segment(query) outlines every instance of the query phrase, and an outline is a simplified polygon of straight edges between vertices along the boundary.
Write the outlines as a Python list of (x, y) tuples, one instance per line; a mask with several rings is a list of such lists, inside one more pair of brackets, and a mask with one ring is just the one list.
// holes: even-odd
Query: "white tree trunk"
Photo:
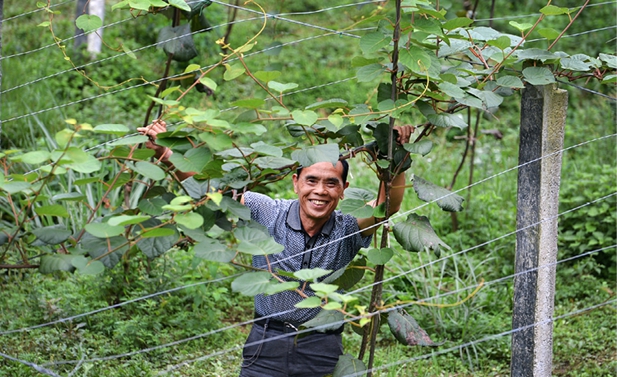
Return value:
[[(94, 57), (101, 52), (103, 33), (103, 29), (99, 28), (96, 32), (89, 33), (87, 36), (87, 51), (90, 52), (91, 56)], [(89, 14), (97, 16), (104, 22), (105, 6), (105, 0), (89, 0)]]

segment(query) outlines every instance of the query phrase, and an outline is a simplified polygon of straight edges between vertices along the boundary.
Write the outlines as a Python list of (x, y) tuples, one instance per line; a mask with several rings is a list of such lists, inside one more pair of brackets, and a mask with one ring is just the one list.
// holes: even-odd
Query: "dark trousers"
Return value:
[(297, 334), (294, 328), (271, 328), (267, 326), (255, 324), (252, 328), (243, 350), (243, 361), (240, 377), (317, 377), (332, 374), (339, 357), (343, 352), (341, 334), (327, 334), (315, 332), (305, 336)]

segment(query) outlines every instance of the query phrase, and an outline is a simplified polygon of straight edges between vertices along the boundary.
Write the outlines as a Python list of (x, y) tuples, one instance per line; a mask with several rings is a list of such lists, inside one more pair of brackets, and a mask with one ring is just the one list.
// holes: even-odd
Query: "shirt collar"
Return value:
[[(295, 200), (291, 205), (287, 217), (287, 222), (288, 226), (297, 231), (301, 231), (305, 232), (302, 226), (300, 216), (300, 208), (298, 200)], [(329, 236), (334, 226), (335, 217), (333, 212), (328, 220), (321, 229), (320, 233), (325, 236)]]

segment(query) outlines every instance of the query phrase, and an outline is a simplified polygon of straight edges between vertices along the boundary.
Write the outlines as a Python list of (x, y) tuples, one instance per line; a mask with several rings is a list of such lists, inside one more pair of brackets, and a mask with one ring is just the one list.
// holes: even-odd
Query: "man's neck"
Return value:
[(317, 222), (312, 220), (313, 219), (306, 219), (301, 217), (301, 219), (302, 227), (307, 234), (312, 237), (313, 236), (319, 232), (320, 232), (327, 220)]

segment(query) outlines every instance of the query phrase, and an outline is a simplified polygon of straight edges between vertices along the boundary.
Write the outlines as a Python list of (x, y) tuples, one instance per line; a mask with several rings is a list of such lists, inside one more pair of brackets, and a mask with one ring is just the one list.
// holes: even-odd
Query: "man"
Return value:
[[(302, 269), (320, 268), (335, 271), (349, 264), (361, 248), (368, 247), (376, 228), (374, 217), (359, 219), (336, 210), (339, 200), (343, 198), (345, 189), (350, 185), (347, 181), (348, 163), (344, 159), (335, 165), (329, 162), (322, 162), (299, 169), (292, 177), (297, 200), (275, 200), (263, 194), (245, 192), (240, 201), (250, 209), (252, 219), (266, 227), (273, 238), (285, 247), (282, 252), (267, 256), (253, 256), (253, 266), (260, 268), (270, 265), (274, 270), (279, 269), (293, 272)], [(255, 321), (243, 351), (243, 362), (240, 377), (276, 376), (323, 376), (332, 373), (339, 357), (343, 352), (341, 335), (343, 326), (334, 331), (312, 332), (305, 336), (296, 337), (298, 329), (303, 323), (315, 317), (321, 308), (297, 309), (295, 304), (305, 299), (295, 291), (286, 291), (272, 295), (256, 295), (255, 300)], [(390, 214), (398, 211), (404, 195), (405, 177), (402, 173), (394, 178), (390, 195)], [(149, 126), (137, 130), (153, 138), (165, 129), (165, 122), (156, 122)], [(407, 143), (414, 128), (410, 126), (397, 126), (398, 143)], [(158, 157), (165, 163), (172, 151), (150, 142), (147, 146), (154, 149)], [(381, 186), (378, 200), (373, 202), (373, 207), (385, 201), (385, 189)], [(315, 294), (307, 287), (303, 287), (301, 282), (301, 287), (307, 296)]]

